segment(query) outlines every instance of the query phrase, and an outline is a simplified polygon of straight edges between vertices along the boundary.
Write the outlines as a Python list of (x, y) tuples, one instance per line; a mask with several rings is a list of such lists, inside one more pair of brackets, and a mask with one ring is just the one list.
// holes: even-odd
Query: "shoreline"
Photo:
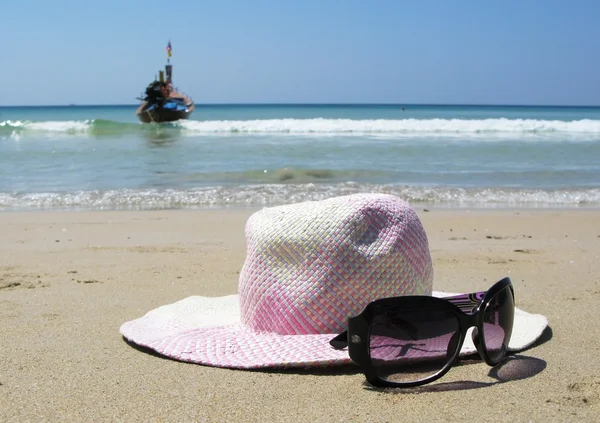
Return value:
[[(516, 108), (588, 108), (593, 109), (600, 108), (600, 104), (596, 105), (580, 105), (572, 104), (568, 105), (552, 104), (541, 105), (529, 104), (508, 104), (494, 103), (484, 104), (462, 103), (397, 103), (393, 102), (377, 103), (347, 103), (325, 102), (309, 103), (303, 102), (289, 103), (267, 102), (262, 103), (246, 102), (237, 103), (225, 102), (218, 102), (216, 103), (198, 103), (199, 106), (222, 107), (229, 107), (233, 106), (242, 107), (303, 107), (329, 107), (333, 106), (344, 107), (363, 107), (367, 106), (394, 107), (408, 107), (412, 106), (421, 107), (450, 107), (503, 108), (505, 107)], [(48, 104), (44, 105), (0, 105), (0, 108), (71, 108), (76, 107), (89, 108), (124, 107), (122, 108), (138, 107), (140, 104), (130, 103), (124, 103), (78, 104), (66, 103), (52, 105)]]
[[(97, 208), (75, 207), (26, 208), (8, 209), (0, 209), (0, 214), (29, 213), (101, 213), (136, 212), (144, 213), (149, 212), (175, 212), (179, 211), (186, 212), (223, 211), (255, 211), (267, 207), (273, 207), (294, 203), (275, 203), (264, 205), (230, 205), (168, 207), (128, 208)], [(427, 212), (436, 211), (488, 213), (498, 212), (502, 213), (511, 212), (563, 212), (596, 212), (600, 211), (600, 204), (580, 205), (568, 205), (560, 206), (555, 204), (546, 206), (515, 206), (507, 204), (501, 205), (465, 205), (413, 202), (406, 200), (414, 210)], [(319, 201), (317, 200), (303, 200), (307, 201)]]
[(434, 267), (434, 289), (450, 292), (470, 292), (485, 289), (506, 275), (514, 281), (517, 308), (547, 316), (550, 324), (542, 339), (532, 347), (513, 355), (505, 365), (493, 369), (479, 360), (463, 360), (440, 380), (417, 389), (381, 390), (371, 388), (356, 367), (252, 371), (230, 370), (168, 360), (128, 345), (120, 335), (119, 326), (157, 307), (194, 295), (210, 297), (235, 294), (240, 270), (246, 256), (245, 223), (255, 209), (52, 212), (0, 212), (1, 241), (0, 248), (0, 421), (286, 421), (396, 421), (400, 412), (406, 421), (461, 421), (465, 415), (479, 416), (481, 421), (590, 422), (600, 420), (600, 328), (592, 317), (600, 307), (600, 210), (485, 210), (429, 209), (413, 205), (428, 236)]

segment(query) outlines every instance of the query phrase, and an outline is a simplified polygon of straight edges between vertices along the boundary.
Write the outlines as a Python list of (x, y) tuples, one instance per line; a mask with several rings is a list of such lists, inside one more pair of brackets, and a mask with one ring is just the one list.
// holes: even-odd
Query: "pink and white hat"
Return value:
[[(405, 295), (431, 295), (442, 296), (446, 293), (432, 291), (433, 268), (426, 234), (417, 215), (406, 202), (394, 196), (379, 194), (358, 194), (263, 209), (253, 214), (246, 223), (247, 257), (240, 274), (238, 294), (216, 298), (193, 296), (151, 311), (141, 318), (124, 323), (119, 330), (127, 340), (177, 360), (219, 367), (239, 368), (292, 367), (326, 366), (351, 363), (347, 351), (333, 349), (328, 342), (346, 329), (347, 318), (360, 313), (368, 303), (378, 298)], [(530, 314), (517, 309), (510, 349), (521, 349), (533, 343), (548, 324), (544, 316)], [(473, 344), (466, 340), (461, 354), (476, 352)]]

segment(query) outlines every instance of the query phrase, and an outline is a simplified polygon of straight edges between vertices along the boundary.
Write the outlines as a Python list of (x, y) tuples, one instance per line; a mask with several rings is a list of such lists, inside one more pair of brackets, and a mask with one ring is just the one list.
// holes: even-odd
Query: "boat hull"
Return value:
[(172, 122), (184, 119), (188, 119), (192, 112), (194, 111), (195, 107), (193, 103), (188, 105), (185, 110), (169, 109), (155, 106), (154, 108), (150, 108), (152, 105), (145, 102), (141, 104), (136, 113), (140, 121), (144, 123), (153, 123)]

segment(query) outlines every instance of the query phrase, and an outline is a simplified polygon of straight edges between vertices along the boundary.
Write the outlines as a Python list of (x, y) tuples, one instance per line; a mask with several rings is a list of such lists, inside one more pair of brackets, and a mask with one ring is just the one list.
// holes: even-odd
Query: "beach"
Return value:
[(596, 320), (600, 304), (600, 211), (596, 209), (453, 209), (414, 206), (427, 232), (434, 265), (434, 290), (467, 293), (485, 289), (507, 275), (513, 280), (517, 308), (548, 316), (549, 327), (535, 346), (512, 355), (506, 364), (493, 369), (477, 359), (463, 360), (440, 380), (420, 388), (384, 390), (371, 388), (355, 365), (327, 369), (252, 371), (230, 370), (168, 360), (129, 345), (119, 333), (119, 326), (153, 309), (193, 295), (218, 296), (237, 293), (238, 276), (246, 254), (244, 224), (255, 209), (119, 211), (22, 211), (0, 213), (0, 422), (46, 421), (201, 422), (243, 421), (388, 422), (397, 421), (444, 421), (591, 422), (600, 420), (600, 326)]

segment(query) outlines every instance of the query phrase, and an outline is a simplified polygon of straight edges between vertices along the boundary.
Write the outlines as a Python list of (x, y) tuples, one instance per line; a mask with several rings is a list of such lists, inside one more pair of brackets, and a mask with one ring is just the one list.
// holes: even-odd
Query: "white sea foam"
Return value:
[(57, 193), (0, 193), (0, 211), (69, 209), (74, 210), (135, 210), (158, 209), (245, 207), (259, 207), (293, 203), (301, 201), (318, 200), (334, 196), (363, 192), (377, 192), (394, 194), (414, 204), (424, 204), (439, 207), (478, 208), (489, 208), (502, 207), (521, 208), (600, 207), (600, 189), (546, 190), (513, 190), (502, 188), (471, 189), (438, 187), (379, 185), (346, 182), (338, 184), (284, 184), (252, 185), (241, 187), (218, 186), (190, 189), (138, 190), (81, 191)]
[[(258, 134), (339, 134), (408, 135), (430, 134), (447, 135), (455, 134), (476, 136), (480, 134), (553, 134), (553, 133), (589, 136), (600, 136), (600, 120), (587, 119), (572, 121), (524, 119), (508, 119), (504, 118), (471, 120), (467, 119), (406, 119), (394, 120), (378, 119), (372, 120), (328, 119), (319, 118), (315, 119), (282, 119), (206, 121), (192, 120), (180, 121), (171, 128), (180, 131), (185, 134), (199, 135), (247, 133)], [(88, 120), (78, 121), (37, 121), (0, 121), (0, 132), (22, 134), (33, 132), (37, 133), (92, 134), (109, 128), (114, 134), (122, 130), (124, 133), (148, 128), (140, 124), (123, 123), (117, 122)]]
[(183, 121), (179, 123), (181, 127), (194, 134), (209, 133), (281, 133), (304, 134), (314, 133), (335, 134), (346, 134), (351, 133), (364, 134), (375, 133), (463, 133), (467, 134), (500, 132), (511, 133), (534, 133), (557, 132), (586, 133), (600, 134), (600, 120), (583, 120), (573, 121), (510, 119), (501, 118), (476, 120), (450, 119), (357, 120), (343, 119), (277, 119), (234, 121)]
[(7, 129), (11, 129), (18, 132), (25, 131), (60, 133), (85, 133), (89, 131), (93, 125), (93, 121), (43, 121), (39, 122), (23, 121), (7, 121), (0, 122), (0, 127)]

